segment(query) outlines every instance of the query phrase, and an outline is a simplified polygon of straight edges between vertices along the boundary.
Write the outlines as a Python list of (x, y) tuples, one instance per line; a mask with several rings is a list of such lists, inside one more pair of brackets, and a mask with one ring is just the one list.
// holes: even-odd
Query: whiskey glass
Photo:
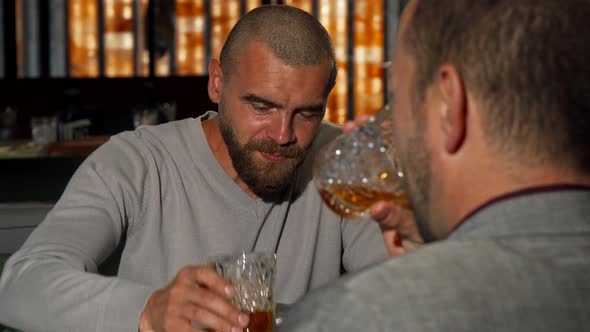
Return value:
[(371, 205), (378, 201), (391, 201), (404, 207), (408, 207), (408, 201), (402, 190), (403, 173), (396, 163), (392, 149), (391, 110), (389, 106), (385, 106), (382, 110), (369, 118), (366, 123), (345, 134), (341, 135), (320, 150), (314, 162), (314, 182), (325, 204), (342, 217), (350, 219), (361, 218), (366, 214)]
[(250, 320), (245, 332), (271, 332), (275, 325), (275, 306), (273, 290), (275, 277), (276, 265), (276, 254), (272, 253), (260, 252), (248, 253), (242, 252), (236, 254), (224, 255), (211, 258), (209, 264), (214, 270), (232, 284), (236, 291), (236, 296), (232, 301), (233, 304), (249, 315)]

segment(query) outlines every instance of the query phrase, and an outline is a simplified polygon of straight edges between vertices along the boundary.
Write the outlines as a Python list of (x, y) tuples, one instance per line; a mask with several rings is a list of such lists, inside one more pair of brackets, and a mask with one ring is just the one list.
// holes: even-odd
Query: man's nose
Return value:
[(280, 145), (286, 145), (294, 142), (295, 138), (293, 124), (293, 120), (291, 114), (288, 112), (278, 111), (274, 116), (274, 118), (269, 129), (270, 134), (272, 139), (276, 141)]

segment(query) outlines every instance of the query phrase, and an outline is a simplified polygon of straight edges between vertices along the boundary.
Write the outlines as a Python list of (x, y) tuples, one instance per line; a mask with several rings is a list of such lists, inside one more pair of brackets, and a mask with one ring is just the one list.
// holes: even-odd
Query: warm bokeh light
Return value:
[(205, 0), (176, 0), (176, 75), (201, 75), (205, 74), (205, 55), (204, 44), (205, 22)]
[(328, 31), (334, 44), (338, 71), (336, 85), (329, 98), (325, 120), (331, 122), (341, 124), (347, 120), (347, 109), (348, 81), (347, 77), (349, 68), (347, 63), (348, 59), (347, 50), (348, 45), (347, 34), (347, 16), (348, 14), (347, 1), (335, 0), (319, 0), (319, 4), (318, 13), (320, 21)]
[(286, 5), (287, 5), (299, 8), (308, 12), (308, 13), (312, 13), (312, 1), (310, 0), (285, 0), (282, 2)]
[(105, 63), (105, 75), (108, 77), (119, 77), (124, 76), (129, 77), (134, 75), (134, 60), (133, 56), (134, 52), (133, 19), (133, 0), (104, 0), (104, 20), (105, 24), (104, 33)]
[(261, 5), (261, 1), (259, 0), (246, 0), (246, 12), (247, 12), (255, 8), (260, 6)]
[(93, 0), (69, 0), (69, 35), (70, 65), (69, 72), (71, 77), (94, 77), (98, 76), (98, 11), (97, 1)]
[[(337, 83), (328, 101), (326, 120), (335, 123), (344, 123), (348, 117), (348, 98), (349, 92), (348, 71), (353, 69), (354, 83), (354, 115), (372, 114), (381, 108), (383, 101), (383, 54), (384, 22), (383, 1), (354, 0), (354, 68), (348, 68), (348, 34), (348, 0), (317, 0), (317, 17), (328, 31), (335, 45), (338, 71)], [(246, 8), (241, 8), (242, 0), (175, 0), (176, 72), (170, 73), (170, 52), (158, 58), (155, 67), (157, 76), (180, 75), (207, 75), (207, 62), (205, 34), (206, 28), (205, 9), (208, 4), (210, 13), (210, 49), (212, 58), (218, 58), (222, 47), (231, 29), (239, 18), (242, 11), (249, 11), (261, 5), (261, 0), (248, 0), (243, 2)], [(104, 0), (105, 44), (105, 76), (134, 76), (134, 41), (139, 40), (138, 50), (142, 62), (139, 75), (148, 75), (149, 55), (144, 44), (145, 18), (148, 0)], [(94, 77), (98, 75), (97, 0), (69, 0), (70, 32), (70, 75), (76, 77)], [(141, 1), (139, 24), (141, 37), (133, 38), (133, 7), (136, 1)], [(284, 4), (297, 7), (311, 13), (313, 9), (313, 0), (283, 0)]]
[(240, 1), (236, 0), (211, 0), (211, 57), (218, 59), (225, 41), (231, 30), (240, 17)]
[(354, 59), (354, 115), (373, 114), (379, 110), (383, 104), (383, 61), (384, 51), (383, 47), (384, 33), (383, 5), (382, 1), (356, 0), (355, 5), (354, 28), (354, 50), (355, 54)]

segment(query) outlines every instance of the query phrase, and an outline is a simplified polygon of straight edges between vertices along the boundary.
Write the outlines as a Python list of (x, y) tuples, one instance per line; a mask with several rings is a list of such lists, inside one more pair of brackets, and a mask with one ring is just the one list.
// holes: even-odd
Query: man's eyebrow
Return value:
[(272, 108), (282, 108), (283, 105), (280, 104), (269, 100), (259, 96), (252, 94), (247, 94), (249, 95), (242, 96), (241, 95), (240, 100), (250, 103), (257, 103), (264, 104), (269, 107)]
[[(258, 103), (266, 105), (267, 107), (280, 109), (284, 107), (282, 104), (275, 102), (269, 100), (263, 97), (253, 94), (250, 94), (240, 97), (241, 100), (250, 103)], [(300, 106), (295, 109), (302, 110), (316, 112), (323, 112), (325, 107), (325, 103), (321, 102), (320, 103), (316, 103), (305, 105)]]
[(325, 104), (323, 103), (318, 103), (316, 104), (312, 104), (304, 105), (297, 107), (297, 110), (306, 111), (319, 112), (323, 112), (325, 107)]

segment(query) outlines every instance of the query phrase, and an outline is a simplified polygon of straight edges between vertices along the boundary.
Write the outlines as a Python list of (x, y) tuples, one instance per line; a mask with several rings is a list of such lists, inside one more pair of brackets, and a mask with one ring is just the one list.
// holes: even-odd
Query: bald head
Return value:
[(336, 76), (336, 65), (333, 45), (328, 33), (319, 21), (305, 11), (293, 7), (282, 5), (268, 5), (259, 7), (249, 12), (240, 19), (230, 33), (221, 53), (220, 60), (224, 77), (229, 78), (236, 63), (240, 61), (241, 52), (252, 42), (260, 42), (270, 49), (273, 55), (289, 66), (298, 67), (317, 65), (331, 63), (332, 71), (329, 82), (327, 82), (327, 92), (331, 90), (334, 85)]

